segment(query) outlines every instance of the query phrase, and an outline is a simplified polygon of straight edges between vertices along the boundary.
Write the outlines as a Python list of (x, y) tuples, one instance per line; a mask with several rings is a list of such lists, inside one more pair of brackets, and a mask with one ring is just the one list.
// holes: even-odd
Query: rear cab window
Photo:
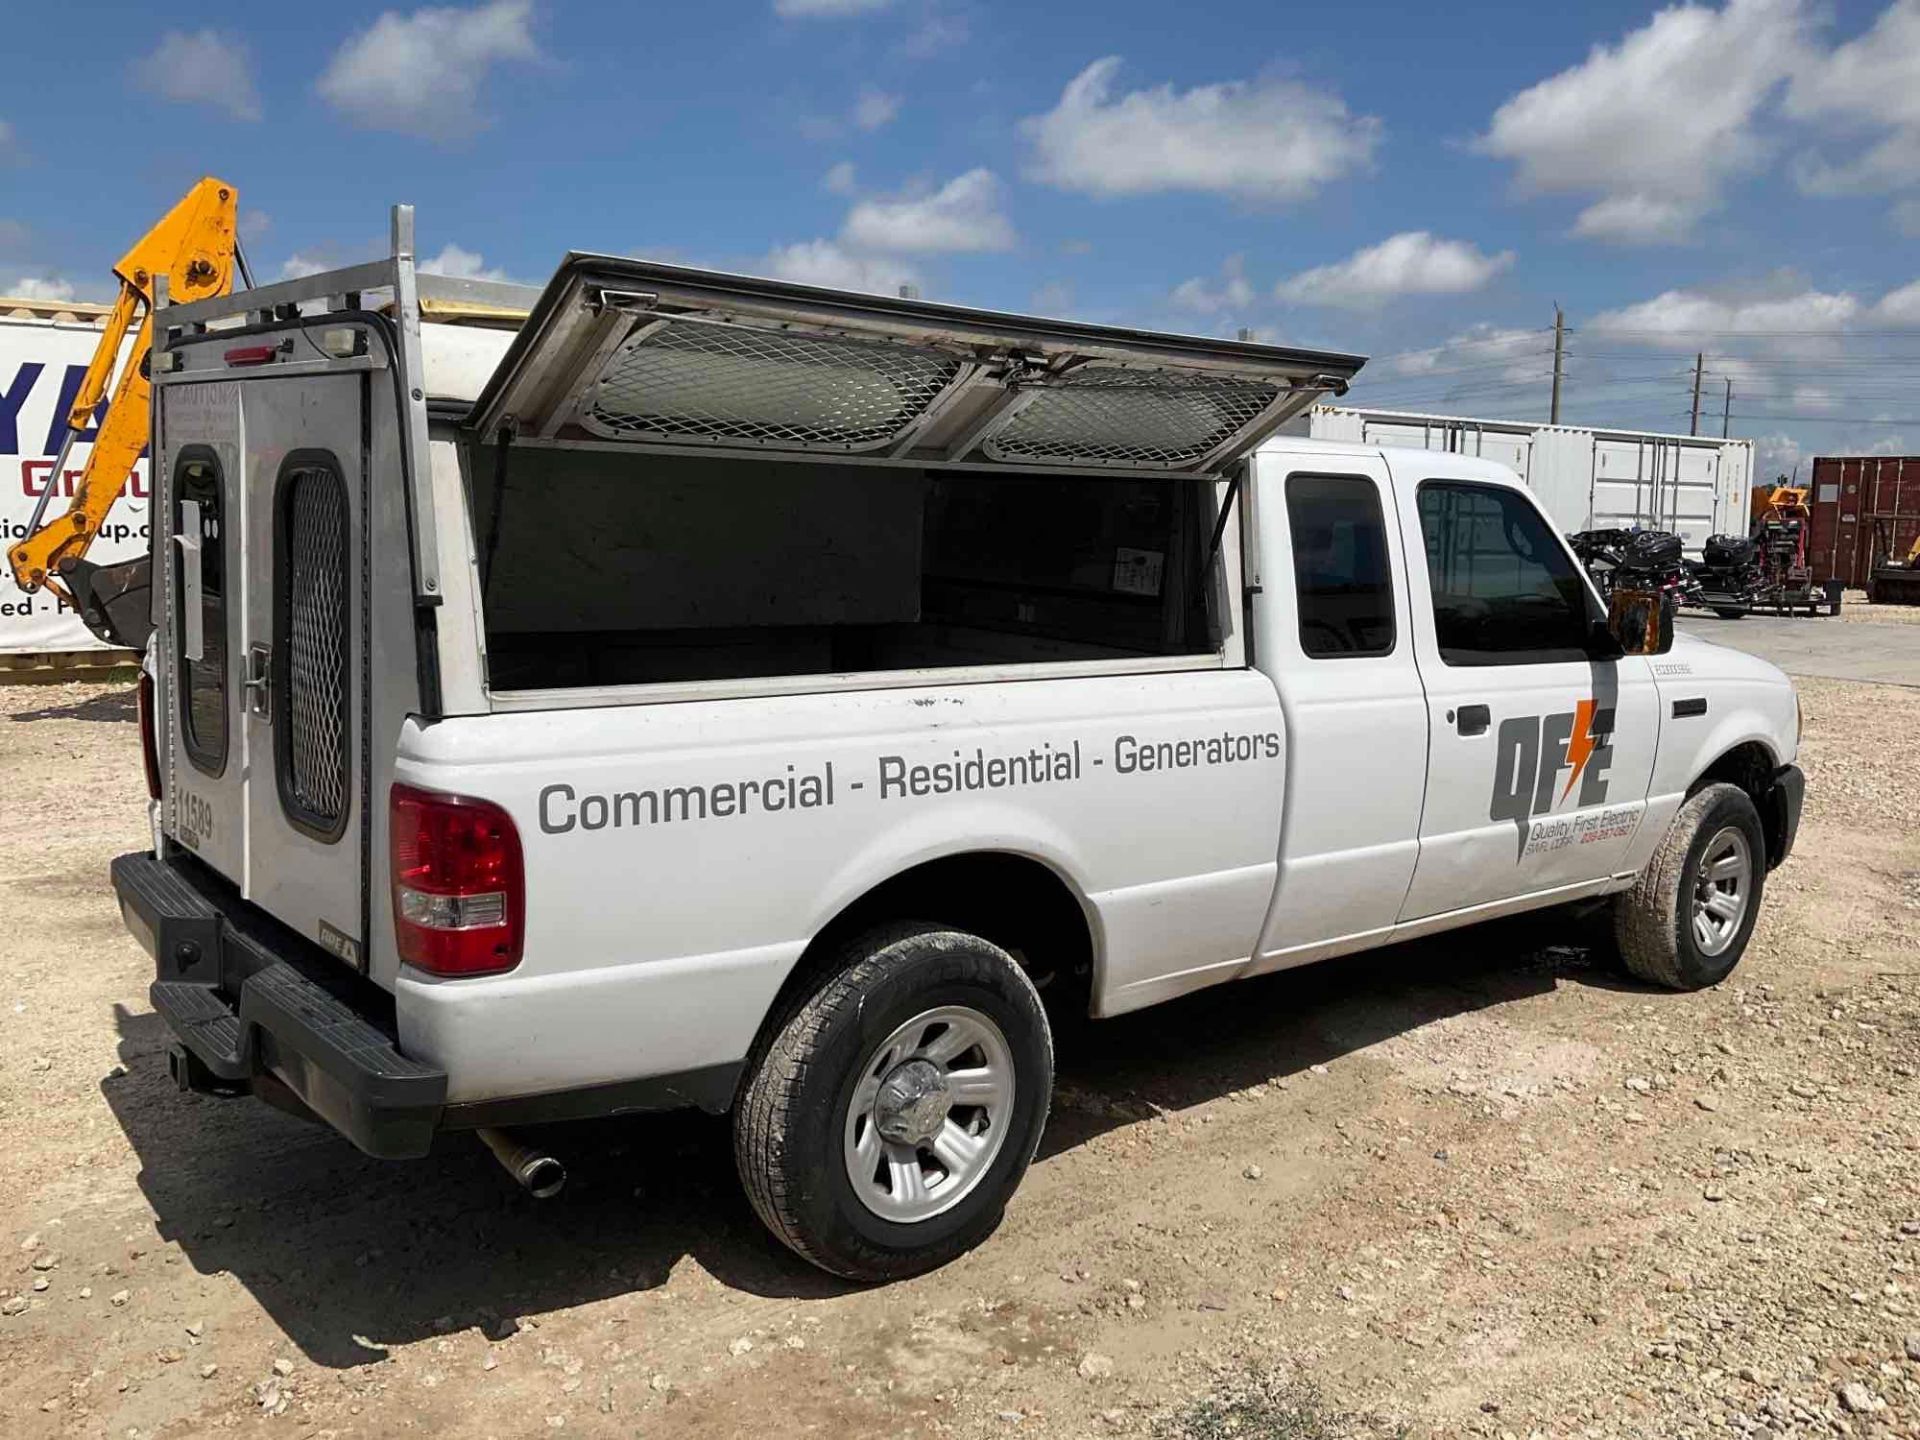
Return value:
[(1295, 575), (1299, 637), (1302, 651), (1311, 658), (1343, 658), (1389, 655), (1395, 650), (1396, 634), (1389, 549), (1377, 482), (1364, 476), (1295, 474), (1287, 478), (1286, 493)]
[(1426, 554), (1438, 652), (1445, 665), (1464, 667), (1537, 664), (1588, 660), (1594, 615), (1585, 583), (1553, 530), (1525, 496), (1505, 487), (1453, 480), (1427, 480), (1418, 485), (1418, 513)]

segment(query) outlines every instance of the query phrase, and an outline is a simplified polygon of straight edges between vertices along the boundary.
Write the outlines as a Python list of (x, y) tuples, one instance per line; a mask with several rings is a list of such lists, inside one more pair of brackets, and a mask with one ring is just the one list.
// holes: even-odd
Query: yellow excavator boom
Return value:
[[(7, 556), (14, 579), (25, 593), (47, 587), (80, 613), (97, 630), (95, 607), (74, 593), (74, 577), (86, 570), (83, 559), (148, 442), (150, 410), (149, 365), (156, 278), (166, 276), (170, 301), (180, 304), (230, 293), (237, 260), (237, 190), (224, 181), (208, 176), (200, 180), (114, 267), (120, 290), (66, 421), (67, 433), (25, 539), (11, 547)], [(44, 512), (64, 477), (66, 456), (99, 410), (129, 330), (135, 339), (67, 510), (42, 524)]]

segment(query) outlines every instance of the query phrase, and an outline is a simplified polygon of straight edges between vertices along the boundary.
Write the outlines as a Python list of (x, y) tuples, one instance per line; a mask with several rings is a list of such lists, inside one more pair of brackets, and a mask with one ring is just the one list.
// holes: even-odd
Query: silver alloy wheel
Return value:
[(998, 1157), (1011, 1122), (1015, 1092), (1014, 1058), (1002, 1031), (989, 1016), (966, 1006), (945, 1006), (925, 1011), (900, 1026), (867, 1057), (852, 1097), (844, 1127), (844, 1157), (853, 1190), (867, 1209), (886, 1220), (907, 1224), (927, 1220), (953, 1207), (978, 1185)]
[(1704, 955), (1717, 956), (1726, 950), (1738, 933), (1750, 900), (1753, 869), (1752, 852), (1745, 832), (1731, 825), (1717, 832), (1703, 849), (1694, 878), (1691, 919), (1695, 941)]

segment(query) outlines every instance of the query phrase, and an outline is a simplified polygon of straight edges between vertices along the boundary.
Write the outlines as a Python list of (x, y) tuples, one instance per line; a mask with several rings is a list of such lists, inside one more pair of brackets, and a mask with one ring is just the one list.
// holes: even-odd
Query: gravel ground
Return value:
[(1063, 1049), (1057, 1108), (1039, 1161), (997, 1237), (939, 1274), (876, 1291), (841, 1287), (794, 1261), (758, 1230), (732, 1179), (724, 1126), (697, 1118), (609, 1122), (551, 1131), (574, 1176), (557, 1201), (526, 1200), (472, 1141), (451, 1141), (427, 1161), (385, 1166), (262, 1104), (175, 1095), (145, 993), (150, 963), (121, 929), (103, 874), (110, 855), (143, 843), (144, 811), (130, 696), (98, 685), (0, 690), (0, 906), (0, 1021), (0, 1434), (10, 1437), (529, 1435), (716, 1437), (738, 1435), (1164, 1437), (1920, 1435), (1920, 756), (1920, 690), (1804, 681), (1809, 808), (1796, 856), (1773, 877), (1751, 951), (1729, 984), (1695, 996), (1659, 994), (1623, 981), (1577, 919), (1541, 916), (1247, 983), (1092, 1028)]

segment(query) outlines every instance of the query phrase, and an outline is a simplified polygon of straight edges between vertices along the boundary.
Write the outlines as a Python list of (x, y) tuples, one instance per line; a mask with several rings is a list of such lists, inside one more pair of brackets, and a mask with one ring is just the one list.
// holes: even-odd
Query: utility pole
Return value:
[(1696, 354), (1696, 364), (1693, 381), (1690, 435), (1698, 436), (1701, 404), (1701, 392), (1704, 363), (1704, 352)]
[(1723, 408), (1723, 425), (1722, 438), (1728, 438), (1730, 431), (1731, 380), (1729, 376), (1725, 382), (1725, 396)]
[(1555, 309), (1552, 383), (1550, 409), (1550, 423), (1556, 425), (1560, 424), (1564, 350), (1564, 315), (1557, 303)]

